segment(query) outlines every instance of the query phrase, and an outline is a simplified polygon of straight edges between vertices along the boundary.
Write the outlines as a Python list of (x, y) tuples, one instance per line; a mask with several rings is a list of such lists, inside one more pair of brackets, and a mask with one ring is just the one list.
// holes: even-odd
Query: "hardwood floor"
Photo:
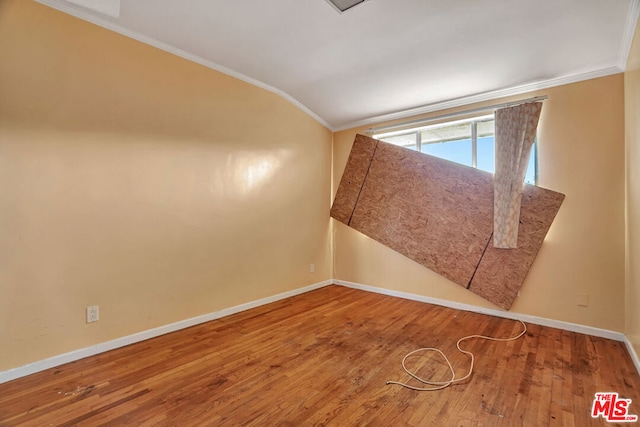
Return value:
[[(640, 414), (640, 379), (623, 343), (530, 324), (526, 335), (517, 341), (497, 342), (474, 339), (462, 345), (476, 354), (476, 367), (469, 381), (436, 392), (416, 392), (394, 385), (385, 385), (386, 380), (410, 380), (402, 370), (401, 360), (408, 351), (427, 346), (438, 347), (448, 355), (459, 376), (465, 375), (470, 360), (455, 350), (456, 339), (473, 333), (507, 338), (522, 330), (517, 322), (331, 285), (315, 291), (65, 365), (0, 385), (0, 426), (144, 425), (193, 426), (303, 426), (320, 425), (343, 426), (503, 426), (571, 426), (610, 425), (601, 418), (591, 419), (590, 412), (595, 392), (614, 391), (631, 400), (630, 414)], [(435, 356), (409, 359), (422, 376), (448, 377), (446, 365)]]

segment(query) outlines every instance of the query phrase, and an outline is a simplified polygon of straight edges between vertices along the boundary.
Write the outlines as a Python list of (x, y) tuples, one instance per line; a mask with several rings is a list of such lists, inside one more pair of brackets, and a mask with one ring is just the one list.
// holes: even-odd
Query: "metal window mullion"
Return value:
[(478, 122), (474, 121), (471, 124), (471, 130), (472, 150), (472, 167), (477, 168), (477, 123)]
[(416, 137), (415, 135), (416, 144), (416, 148), (418, 152), (421, 152), (421, 133), (420, 131), (416, 131)]
[(538, 143), (537, 134), (536, 136), (533, 143), (534, 159), (534, 185), (538, 186)]

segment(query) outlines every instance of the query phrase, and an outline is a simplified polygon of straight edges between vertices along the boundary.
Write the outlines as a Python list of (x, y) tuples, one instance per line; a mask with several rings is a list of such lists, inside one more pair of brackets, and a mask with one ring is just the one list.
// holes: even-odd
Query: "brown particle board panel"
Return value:
[(525, 185), (522, 196), (520, 221), (518, 235), (518, 247), (514, 249), (505, 249), (495, 248), (491, 241), (483, 255), (469, 288), (473, 292), (482, 297), (505, 309), (509, 309), (513, 303), (522, 285), (525, 278), (533, 263), (549, 229), (565, 197), (563, 194), (542, 188), (529, 185)]
[(370, 166), (378, 141), (374, 139), (361, 135), (357, 135), (356, 137), (335, 197), (330, 213), (332, 217), (348, 225), (355, 207)]
[(351, 227), (395, 250), (458, 284), (467, 287), (491, 235), (493, 226), (492, 213), (493, 208), (491, 175), (471, 168), (461, 167), (451, 162), (383, 142), (379, 142), (350, 223)]
[(518, 249), (494, 249), (491, 240), (493, 229), (493, 176), (488, 173), (376, 140), (359, 134), (355, 140), (331, 210), (331, 216), (441, 275), (505, 309), (509, 309), (522, 285), (564, 197), (559, 193), (533, 186), (526, 186), (523, 194), (518, 244)]

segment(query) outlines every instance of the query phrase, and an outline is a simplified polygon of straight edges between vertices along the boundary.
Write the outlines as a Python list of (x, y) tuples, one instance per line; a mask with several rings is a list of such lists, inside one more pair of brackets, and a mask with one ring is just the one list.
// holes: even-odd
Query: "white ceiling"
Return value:
[(638, 16), (639, 0), (369, 0), (340, 15), (326, 0), (102, 0), (102, 13), (76, 5), (83, 0), (37, 0), (45, 4), (239, 78), (279, 94), (302, 108), (331, 129), (337, 130), (478, 101), (620, 72), (624, 69)]

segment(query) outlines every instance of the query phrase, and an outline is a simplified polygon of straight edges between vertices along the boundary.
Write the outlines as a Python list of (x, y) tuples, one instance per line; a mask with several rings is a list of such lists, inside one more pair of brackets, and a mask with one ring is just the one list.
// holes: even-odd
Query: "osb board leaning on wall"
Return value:
[(517, 249), (497, 249), (492, 246), (493, 220), (493, 179), (492, 174), (357, 134), (331, 210), (331, 216), (340, 221), (505, 309), (509, 309), (514, 301), (554, 219), (564, 198), (562, 194), (526, 184), (523, 195)]

